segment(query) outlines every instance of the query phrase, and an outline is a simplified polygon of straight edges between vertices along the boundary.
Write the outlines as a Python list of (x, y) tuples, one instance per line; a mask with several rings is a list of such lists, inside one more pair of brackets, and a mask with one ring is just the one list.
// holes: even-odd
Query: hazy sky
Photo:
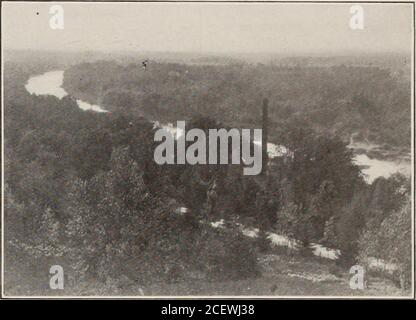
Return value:
[(364, 9), (364, 30), (351, 30), (349, 26), (351, 4), (311, 4), (253, 3), (249, 4), (231, 3), (59, 3), (64, 9), (64, 30), (52, 30), (49, 26), (49, 7), (55, 3), (2, 2), (2, 40), (5, 48), (22, 49), (67, 50), (126, 50), (216, 52), (265, 52), (288, 53), (339, 53), (355, 51), (361, 52), (410, 51), (412, 44), (412, 4), (369, 4), (361, 5)]

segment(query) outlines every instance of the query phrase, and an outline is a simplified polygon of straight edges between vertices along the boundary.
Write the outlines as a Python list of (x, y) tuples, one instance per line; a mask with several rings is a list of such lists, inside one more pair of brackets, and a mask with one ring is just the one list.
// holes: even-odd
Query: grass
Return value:
[[(369, 296), (375, 297), (380, 296), (397, 297), (410, 296), (411, 292), (401, 290), (390, 280), (377, 275), (369, 275), (367, 279), (368, 286), (363, 290), (352, 290), (349, 286), (350, 275), (348, 271), (337, 266), (333, 261), (313, 256), (304, 257), (289, 250), (280, 250), (259, 255), (258, 261), (261, 268), (261, 276), (240, 280), (210, 281), (201, 274), (189, 272), (184, 274), (182, 278), (173, 283), (154, 282), (150, 285), (144, 286), (138, 283), (132, 283), (128, 280), (122, 285), (118, 282), (109, 282), (105, 284), (91, 281), (79, 284), (74, 288), (67, 287), (63, 290), (51, 290), (46, 288), (33, 293), (33, 288), (28, 285), (21, 287), (10, 287), (6, 285), (6, 295), (52, 295), (60, 296), (64, 295), (85, 296), (171, 296)], [(8, 283), (22, 283), (17, 279)]]
[(194, 275), (190, 278), (179, 280), (174, 283), (154, 283), (149, 286), (141, 286), (137, 284), (131, 284), (127, 287), (122, 288), (91, 284), (87, 285), (75, 295), (105, 295), (154, 296), (269, 296), (273, 297), (282, 296), (364, 296), (373, 297), (382, 296), (397, 297), (410, 296), (410, 291), (405, 292), (396, 287), (391, 280), (373, 276), (367, 279), (368, 287), (363, 290), (352, 290), (349, 286), (350, 273), (335, 266), (334, 262), (316, 257), (302, 257), (298, 255), (282, 254), (264, 254), (259, 257), (259, 262), (262, 268), (262, 276), (240, 280), (234, 280), (213, 282)]
[(369, 284), (365, 290), (352, 290), (349, 286), (350, 275), (347, 270), (338, 270), (334, 273), (334, 262), (312, 257), (305, 258), (297, 256), (268, 254), (260, 257), (259, 262), (262, 267), (262, 275), (256, 278), (234, 281), (209, 282), (202, 279), (187, 281), (180, 281), (176, 283), (167, 285), (163, 284), (157, 284), (143, 289), (145, 295), (170, 295), (223, 296), (235, 295), (244, 296), (408, 296), (411, 292), (404, 292), (395, 286), (390, 280), (374, 277), (367, 279)]

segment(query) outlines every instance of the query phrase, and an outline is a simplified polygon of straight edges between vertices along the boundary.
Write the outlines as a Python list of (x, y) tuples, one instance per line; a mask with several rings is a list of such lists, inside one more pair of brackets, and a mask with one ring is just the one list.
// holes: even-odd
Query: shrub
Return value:
[(411, 205), (409, 200), (402, 208), (393, 212), (383, 220), (379, 226), (372, 226), (371, 223), (368, 223), (365, 230), (361, 236), (358, 243), (360, 251), (359, 258), (360, 262), (365, 264), (369, 257), (381, 259), (388, 263), (393, 263), (399, 268), (392, 274), (396, 281), (404, 290), (411, 282), (411, 269), (412, 265), (411, 258), (411, 239), (412, 235), (411, 224)]
[(199, 269), (205, 271), (207, 275), (211, 280), (233, 279), (242, 279), (259, 275), (259, 268), (257, 262), (257, 253), (253, 240), (248, 239), (236, 230), (225, 230), (215, 229), (208, 226), (204, 226), (198, 239), (197, 252), (195, 256), (197, 260)]

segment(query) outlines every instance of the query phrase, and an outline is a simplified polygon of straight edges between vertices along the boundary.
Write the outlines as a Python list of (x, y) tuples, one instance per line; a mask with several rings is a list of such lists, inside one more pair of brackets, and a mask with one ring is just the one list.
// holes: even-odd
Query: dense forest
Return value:
[[(63, 98), (29, 95), (24, 86), (29, 76), (46, 71), (47, 64), (34, 69), (27, 63), (5, 63), (4, 75), (5, 271), (6, 291), (13, 293), (48, 293), (48, 266), (55, 263), (65, 267), (68, 286), (73, 294), (134, 292), (134, 288), (156, 282), (169, 283), (193, 279), (196, 275), (213, 282), (229, 279), (260, 277), (259, 256), (272, 250), (265, 233), (271, 231), (298, 239), (303, 246), (299, 254), (310, 256), (309, 244), (317, 242), (341, 250), (341, 257), (334, 263), (343, 270), (358, 262), (364, 264), (370, 256), (397, 264), (399, 268), (393, 278), (407, 287), (411, 279), (411, 237), (410, 180), (398, 174), (366, 184), (347, 144), (350, 135), (358, 131), (361, 138), (408, 150), (410, 146), (410, 87), (381, 68), (341, 66), (327, 68), (234, 64), (224, 66), (159, 63), (151, 61), (146, 71), (141, 64), (124, 65), (110, 62), (76, 64), (65, 71), (64, 88), (70, 95)], [(259, 127), (261, 116), (259, 107), (264, 96), (270, 99), (271, 134), (269, 140), (286, 146), (292, 152), (270, 160), (266, 176), (243, 176), (241, 165), (181, 165), (159, 166), (153, 160), (155, 127), (150, 120), (164, 122), (186, 119), (188, 128)], [(98, 113), (79, 109), (74, 97), (104, 106), (110, 113)], [(247, 238), (232, 222), (259, 228), (259, 238)], [(213, 228), (211, 223), (221, 219), (227, 222), (228, 228)], [(15, 286), (16, 278), (25, 279), (25, 285)]]
[(305, 121), (317, 132), (337, 137), (347, 142), (352, 134), (356, 134), (357, 139), (366, 140), (383, 145), (387, 148), (401, 147), (405, 152), (410, 152), (410, 80), (400, 72), (371, 65), (355, 66), (339, 64), (326, 67), (305, 63), (301, 65), (302, 60), (296, 59), (297, 65), (284, 60), (279, 64), (259, 64), (235, 63), (224, 65), (190, 65), (149, 61), (146, 71), (140, 63), (123, 64), (107, 61), (79, 64), (66, 70), (63, 88), (75, 96), (84, 97), (87, 101), (98, 102), (110, 110), (138, 114), (159, 120), (173, 121), (192, 118), (196, 115), (208, 116), (234, 127), (258, 127), (261, 117), (260, 103), (265, 96), (270, 100), (271, 142), (279, 143), (281, 133), (287, 131), (287, 124), (299, 120)]

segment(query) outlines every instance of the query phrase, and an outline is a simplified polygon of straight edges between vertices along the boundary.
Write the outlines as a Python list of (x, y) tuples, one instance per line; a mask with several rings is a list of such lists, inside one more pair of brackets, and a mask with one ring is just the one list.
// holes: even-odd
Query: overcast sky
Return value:
[(263, 4), (217, 3), (60, 3), (64, 9), (64, 30), (52, 30), (49, 26), (49, 8), (53, 3), (48, 2), (38, 3), (2, 3), (2, 39), (5, 49), (84, 50), (184, 51), (189, 52), (249, 52), (306, 53), (385, 52), (410, 52), (412, 44), (412, 4), (371, 4), (361, 5), (364, 9), (364, 30), (351, 30), (349, 26), (351, 4), (297, 4), (267, 3)]

